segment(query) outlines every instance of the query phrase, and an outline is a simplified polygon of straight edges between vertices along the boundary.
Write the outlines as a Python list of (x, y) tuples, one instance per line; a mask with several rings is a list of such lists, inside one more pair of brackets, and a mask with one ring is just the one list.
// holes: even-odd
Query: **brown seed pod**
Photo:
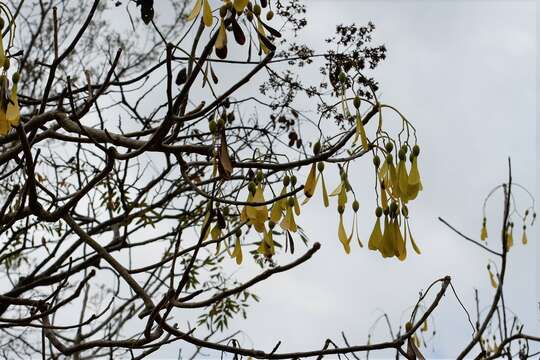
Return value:
[(246, 38), (244, 33), (241, 27), (236, 20), (236, 19), (232, 18), (231, 21), (232, 29), (234, 37), (236, 41), (239, 45), (244, 45), (246, 41)]
[(178, 73), (175, 81), (176, 85), (180, 86), (180, 85), (184, 84), (187, 80), (187, 70), (184, 66)]
[(225, 59), (227, 56), (227, 47), (226, 45), (219, 49), (216, 48), (215, 51), (216, 55), (221, 59)]

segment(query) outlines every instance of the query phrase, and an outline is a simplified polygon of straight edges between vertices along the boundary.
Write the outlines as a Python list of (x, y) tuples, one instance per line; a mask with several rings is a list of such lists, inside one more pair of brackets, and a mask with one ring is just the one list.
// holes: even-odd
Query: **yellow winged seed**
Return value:
[(408, 178), (408, 187), (407, 196), (408, 200), (414, 200), (417, 196), (419, 192), (423, 189), (418, 169), (417, 161), (417, 157), (414, 157), (411, 166), (410, 172)]
[(294, 205), (294, 211), (297, 216), (299, 216), (301, 212), (301, 208), (298, 202), (298, 200), (295, 193), (295, 195), (293, 195)]
[(280, 203), (281, 200), (278, 200), (273, 204), (271, 209), (270, 220), (275, 223), (278, 223), (282, 216), (281, 204)]
[(356, 118), (356, 133), (354, 143), (355, 143), (358, 137), (360, 137), (363, 149), (368, 151), (369, 145), (363, 123), (363, 122), (360, 115), (358, 114)]
[[(407, 228), (410, 240), (411, 240), (411, 243), (415, 252), (419, 255), (421, 254), (421, 251), (415, 242), (411, 232), (410, 225), (408, 225)], [(406, 224), (408, 224), (407, 221)]]
[(274, 246), (274, 243), (273, 238), (272, 231), (266, 231), (263, 239), (267, 245), (271, 247), (273, 250)]
[[(284, 210), (286, 209), (285, 203), (286, 199), (283, 198), (273, 203), (271, 210), (270, 219), (271, 221), (277, 224), (281, 218)], [(288, 187), (284, 186), (280, 194), (280, 196), (282, 196), (286, 194), (287, 188)]]
[(6, 112), (0, 107), (0, 135), (6, 135), (9, 131), (10, 130), (10, 126), (6, 116)]
[(398, 182), (400, 193), (402, 194), (401, 198), (405, 203), (407, 201), (406, 196), (408, 192), (408, 177), (406, 167), (405, 160), (400, 160), (398, 166), (397, 174), (398, 178)]
[[(251, 206), (246, 205), (243, 209), (241, 214), (240, 215), (240, 220), (243, 221), (249, 220), (250, 216), (248, 214), (248, 209), (250, 209), (249, 211), (251, 212)], [(250, 190), (249, 192), (248, 190), (248, 196), (246, 202), (250, 203), (253, 202), (253, 195)]]
[(384, 225), (383, 236), (380, 248), (379, 249), (384, 258), (389, 257), (390, 257), (394, 256), (393, 239), (394, 235), (393, 234), (393, 228), (388, 221), (387, 217), (385, 215)]
[(257, 251), (267, 257), (272, 257), (275, 253), (275, 249), (271, 231), (265, 231), (265, 233), (263, 239), (260, 244)]
[(384, 187), (384, 186), (383, 182), (380, 183), (381, 195), (381, 206), (384, 210), (385, 209), (388, 207), (388, 199), (387, 195), (386, 190)]
[(213, 22), (212, 10), (209, 4), (208, 0), (203, 0), (203, 21), (205, 25), (205, 26), (210, 27), (212, 26)]
[(481, 230), (481, 237), (480, 235), (481, 240), (485, 240), (488, 236), (486, 224), (484, 223)]
[(237, 237), (235, 243), (235, 245), (232, 255), (235, 259), (237, 264), (239, 265), (242, 263), (243, 257), (241, 246), (240, 239), (241, 238)]
[(399, 260), (403, 261), (406, 259), (407, 255), (406, 248), (406, 244), (400, 230), (399, 224), (398, 224), (397, 220), (394, 220), (394, 232), (396, 248), (396, 256), (397, 256)]
[(378, 174), (380, 179), (385, 179), (388, 173), (388, 165), (386, 161), (384, 161), (379, 170)]
[(340, 241), (343, 245), (345, 251), (348, 255), (350, 252), (350, 239), (346, 234), (343, 222), (343, 216), (344, 215), (340, 214), (339, 224), (338, 231), (338, 237)]
[(196, 0), (196, 1), (193, 8), (187, 18), (187, 21), (191, 21), (195, 19), (199, 14), (201, 10), (202, 6), (202, 0)]
[(493, 273), (489, 270), (488, 269), (490, 280), (490, 282), (493, 288), (497, 288), (497, 282)]
[(216, 240), (220, 238), (221, 236), (221, 228), (220, 228), (218, 223), (216, 223), (212, 229), (210, 233), (212, 240)]
[(369, 239), (368, 244), (368, 248), (371, 250), (379, 250), (382, 242), (383, 235), (381, 230), (380, 217), (377, 217), (377, 219), (374, 227)]
[[(3, 37), (1, 35), (0, 38), (0, 64), (4, 64), (5, 62), (6, 57), (5, 52), (3, 41)], [(3, 30), (5, 29), (0, 29)]]
[(262, 51), (264, 54), (268, 54), (270, 51), (265, 45), (261, 39), (260, 40), (260, 36), (265, 36), (265, 31), (263, 26), (260, 20), (257, 20), (257, 29), (259, 33), (259, 41), (260, 47)]
[(13, 127), (17, 126), (20, 122), (20, 109), (18, 101), (18, 99), (16, 91), (16, 86), (15, 84), (8, 104), (6, 115), (6, 117), (8, 121)]
[(215, 47), (216, 49), (220, 49), (224, 48), (227, 44), (227, 36), (225, 27), (223, 18), (221, 21), (221, 23), (219, 28), (219, 32), (215, 43)]
[[(211, 231), (210, 225), (209, 223), (203, 236), (203, 241), (205, 241), (208, 237), (209, 236)], [(210, 218), (210, 214), (208, 210), (207, 209), (204, 219), (203, 224), (203, 228), (205, 227)]]
[(344, 184), (341, 188), (341, 192), (339, 193), (338, 200), (338, 206), (345, 206), (347, 202), (346, 186)]
[(336, 196), (340, 194), (341, 192), (341, 190), (343, 185), (343, 181), (341, 181), (335, 189), (331, 192), (329, 196)]
[(360, 237), (358, 229), (358, 223), (357, 214), (355, 214), (355, 217), (353, 223), (353, 229), (351, 233), (351, 238), (354, 231), (355, 229), (356, 231), (356, 235), (357, 241), (360, 247), (363, 248), (364, 245), (360, 239)]
[(294, 217), (292, 208), (289, 206), (287, 206), (286, 214), (281, 223), (280, 222), (280, 227), (285, 230), (291, 231), (292, 232), (296, 232), (297, 230), (297, 225), (296, 225)]
[[(247, 206), (246, 212), (251, 224), (253, 225), (256, 231), (260, 233), (264, 232), (265, 228), (264, 224), (268, 219), (268, 210), (266, 205), (259, 205), (257, 206)], [(252, 202), (260, 203), (265, 202), (262, 186), (263, 185), (259, 184), (256, 189)]]
[(414, 185), (421, 184), (421, 183), (417, 162), (417, 157), (414, 157), (412, 162), (408, 180), (409, 185)]
[(305, 183), (304, 188), (304, 194), (305, 194), (307, 198), (311, 198), (313, 196), (316, 186), (317, 181), (316, 172), (316, 165), (317, 164), (313, 163)]
[(508, 230), (507, 237), (507, 250), (509, 250), (513, 245), (513, 237), (511, 229), (509, 232)]
[(325, 183), (324, 177), (321, 173), (322, 183), (323, 199), (323, 203), (325, 207), (328, 207), (329, 205), (329, 199), (326, 186)]
[(397, 171), (393, 163), (392, 163), (388, 165), (388, 171), (390, 179), (390, 188), (392, 193), (395, 197), (399, 197), (400, 195)]

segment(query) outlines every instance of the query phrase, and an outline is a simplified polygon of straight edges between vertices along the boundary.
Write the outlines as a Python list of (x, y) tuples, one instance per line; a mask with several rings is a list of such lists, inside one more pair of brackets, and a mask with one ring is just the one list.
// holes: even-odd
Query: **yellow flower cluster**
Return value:
[[(11, 91), (8, 90), (9, 84), (7, 74), (10, 64), (9, 56), (6, 56), (2, 37), (0, 35), (0, 65), (3, 67), (0, 75), (0, 135), (5, 135), (10, 131), (11, 127), (16, 127), (20, 121), (20, 109), (17, 94), (17, 87), (19, 80), (19, 75), (16, 71), (12, 77), (12, 86)], [(0, 31), (4, 31), (4, 22), (0, 17)]]
[[(509, 222), (506, 231), (505, 235), (506, 239), (506, 249), (508, 252), (514, 244), (513, 232), (514, 226), (514, 222)], [(529, 216), (529, 210), (526, 210), (523, 216), (522, 220), (523, 220), (521, 241), (523, 245), (528, 245), (528, 239), (526, 231), (528, 226), (526, 225), (528, 214)], [(485, 216), (483, 218), (481, 230), (480, 235), (480, 239), (484, 241), (488, 238), (487, 224), (487, 220)], [(536, 213), (533, 213), (533, 216), (530, 225), (534, 225), (534, 222), (536, 217)]]
[[(413, 146), (409, 159), (411, 164), (409, 172), (406, 166), (406, 158), (407, 146), (402, 146), (398, 153), (399, 162), (396, 169), (392, 154), (393, 144), (389, 142), (384, 146), (388, 154), (382, 167), (379, 156), (374, 156), (374, 164), (377, 171), (380, 188), (380, 205), (375, 212), (377, 219), (368, 242), (368, 249), (380, 252), (385, 258), (394, 256), (403, 261), (407, 257), (406, 245), (408, 237), (416, 254), (421, 253), (413, 238), (408, 220), (408, 213), (407, 202), (415, 199), (422, 188), (417, 161), (420, 150), (418, 145)], [(384, 214), (384, 219), (381, 225), (381, 218)], [(403, 234), (400, 228), (403, 227)]]

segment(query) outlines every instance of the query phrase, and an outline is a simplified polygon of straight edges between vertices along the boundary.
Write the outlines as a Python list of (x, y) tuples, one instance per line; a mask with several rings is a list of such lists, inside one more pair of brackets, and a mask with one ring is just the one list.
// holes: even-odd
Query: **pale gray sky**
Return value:
[[(388, 60), (381, 64), (375, 75), (381, 86), (382, 102), (397, 106), (416, 126), (422, 150), (420, 169), (423, 175), (424, 191), (411, 207), (415, 237), (423, 251), (421, 257), (411, 254), (405, 263), (394, 260), (384, 260), (375, 253), (355, 247), (350, 255), (345, 255), (337, 242), (337, 216), (317, 206), (309, 207), (300, 219), (312, 241), (322, 242), (322, 249), (308, 264), (287, 273), (276, 276), (255, 289), (262, 301), (250, 307), (247, 320), (235, 322), (232, 329), (241, 328), (245, 334), (239, 338), (243, 346), (269, 350), (281, 339), (280, 351), (319, 349), (328, 337), (341, 342), (340, 332), (344, 330), (352, 344), (365, 343), (372, 323), (384, 311), (389, 314), (394, 327), (403, 322), (420, 291), (434, 279), (448, 274), (464, 304), (474, 317), (474, 288), (479, 289), (481, 307), (487, 306), (494, 291), (490, 286), (486, 267), (489, 257), (483, 252), (459, 238), (437, 220), (440, 215), (474, 238), (478, 238), (481, 226), (483, 198), (492, 188), (506, 180), (508, 155), (512, 158), (514, 180), (536, 193), (536, 3), (532, 1), (307, 1), (309, 25), (300, 37), (316, 49), (338, 23), (366, 23), (370, 20), (376, 24), (375, 40), (388, 45)], [(529, 245), (512, 247), (506, 288), (506, 304), (524, 323), (529, 332), (539, 334), (538, 293), (538, 237), (531, 232)], [(466, 315), (452, 294), (448, 293), (434, 315), (437, 335), (426, 352), (428, 358), (453, 358), (470, 337), (471, 332)], [(354, 167), (352, 177), (369, 189), (354, 188), (366, 197), (360, 211), (361, 233), (366, 240), (373, 225), (371, 195), (372, 175), (362, 175), (370, 169), (368, 159), (362, 159)], [(487, 216), (491, 234), (495, 234), (499, 207), (494, 206)], [(156, 358), (176, 355), (178, 344), (163, 350)], [(388, 335), (380, 323), (375, 340), (382, 340)], [(316, 70), (306, 73), (317, 81)]]

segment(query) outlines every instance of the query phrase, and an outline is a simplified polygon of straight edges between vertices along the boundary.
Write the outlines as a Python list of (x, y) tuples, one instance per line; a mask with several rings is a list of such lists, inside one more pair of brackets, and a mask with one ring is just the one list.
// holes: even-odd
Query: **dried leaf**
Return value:
[(221, 132), (220, 147), (218, 159), (218, 169), (220, 176), (224, 179), (230, 179), (233, 169), (232, 163), (228, 152), (228, 148), (226, 138), (225, 130), (223, 128)]

